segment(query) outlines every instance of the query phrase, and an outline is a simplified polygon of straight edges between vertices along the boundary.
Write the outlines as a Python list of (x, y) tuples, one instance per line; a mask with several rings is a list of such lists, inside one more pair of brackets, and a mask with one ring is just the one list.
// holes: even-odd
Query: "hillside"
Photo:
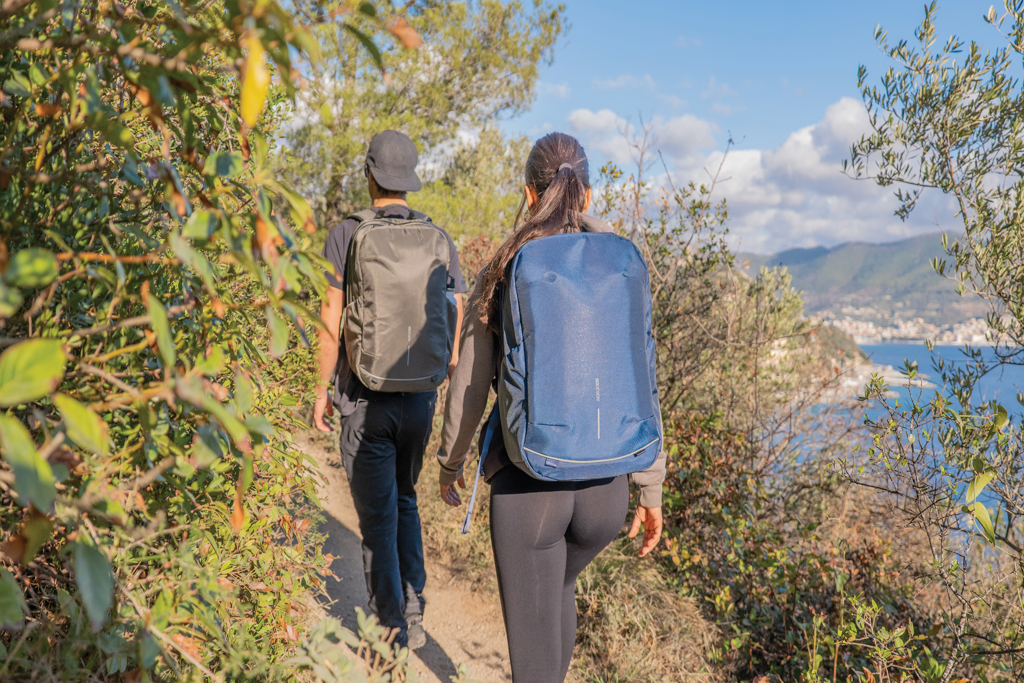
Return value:
[(986, 315), (987, 307), (978, 297), (958, 296), (954, 283), (937, 275), (930, 266), (930, 259), (944, 256), (939, 232), (884, 244), (850, 242), (831, 248), (820, 247), (792, 249), (768, 256), (740, 253), (736, 260), (746, 272), (755, 273), (762, 266), (785, 265), (793, 276), (794, 287), (804, 292), (806, 309), (809, 314), (838, 318), (849, 317), (878, 324), (891, 324), (894, 319), (911, 320), (918, 318), (935, 325), (950, 325)]

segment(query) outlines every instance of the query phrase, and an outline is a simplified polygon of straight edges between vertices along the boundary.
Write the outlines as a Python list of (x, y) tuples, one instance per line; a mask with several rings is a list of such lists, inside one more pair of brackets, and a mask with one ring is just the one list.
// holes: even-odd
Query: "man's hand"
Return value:
[[(461, 498), (454, 484), (446, 486), (442, 484), (440, 487), (440, 494), (443, 501), (450, 506), (457, 507), (461, 504)], [(464, 476), (459, 476), (457, 483), (459, 488), (465, 489), (466, 485), (464, 480)]]
[(629, 532), (628, 537), (633, 538), (637, 535), (642, 524), (644, 531), (644, 540), (638, 556), (643, 557), (656, 547), (660, 539), (663, 526), (663, 521), (661, 507), (649, 508), (638, 506)]
[(325, 432), (332, 432), (333, 428), (328, 424), (324, 418), (325, 410), (328, 417), (333, 417), (333, 406), (329, 400), (325, 391), (323, 394), (318, 396), (314, 404), (313, 413), (313, 419), (314, 427), (320, 431)]

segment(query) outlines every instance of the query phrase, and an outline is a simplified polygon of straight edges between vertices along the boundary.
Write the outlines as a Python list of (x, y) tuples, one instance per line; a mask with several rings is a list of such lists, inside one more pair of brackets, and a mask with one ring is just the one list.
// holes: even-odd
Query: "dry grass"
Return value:
[(575, 681), (629, 681), (633, 682), (676, 681), (717, 681), (725, 678), (707, 659), (707, 653), (721, 638), (719, 627), (703, 617), (696, 598), (683, 597), (669, 586), (652, 561), (636, 557), (637, 544), (623, 540), (610, 546), (582, 573), (577, 583), (578, 635), (572, 676)]

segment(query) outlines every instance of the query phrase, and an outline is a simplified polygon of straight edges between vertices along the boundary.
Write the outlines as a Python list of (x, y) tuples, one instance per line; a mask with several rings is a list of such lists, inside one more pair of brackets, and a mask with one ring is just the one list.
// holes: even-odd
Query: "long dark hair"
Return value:
[(590, 188), (588, 159), (582, 145), (570, 135), (556, 132), (547, 135), (537, 141), (529, 154), (525, 169), (525, 184), (536, 191), (538, 199), (528, 211), (524, 223), (519, 224), (526, 202), (525, 192), (515, 219), (512, 233), (503, 242), (491, 260), (483, 283), (479, 307), (480, 319), (497, 332), (499, 305), (498, 288), (507, 283), (508, 267), (520, 247), (531, 240), (555, 234), (581, 231), (578, 213), (584, 210), (587, 192)]

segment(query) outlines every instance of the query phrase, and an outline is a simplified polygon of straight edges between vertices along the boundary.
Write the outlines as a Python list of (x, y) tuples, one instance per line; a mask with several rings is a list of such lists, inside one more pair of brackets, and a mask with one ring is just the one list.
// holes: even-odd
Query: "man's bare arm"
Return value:
[(457, 321), (452, 354), (447, 374), (449, 380), (458, 362), (459, 356), (459, 347), (461, 336), (464, 314), (465, 303), (461, 294), (456, 294), (457, 312)]
[(319, 375), (313, 414), (314, 427), (320, 431), (329, 432), (333, 429), (324, 421), (324, 414), (328, 406), (328, 387), (333, 377), (339, 353), (339, 334), (340, 324), (344, 310), (344, 292), (334, 287), (329, 286), (321, 304), (321, 319), (327, 329), (318, 330), (320, 342), (319, 355)]

